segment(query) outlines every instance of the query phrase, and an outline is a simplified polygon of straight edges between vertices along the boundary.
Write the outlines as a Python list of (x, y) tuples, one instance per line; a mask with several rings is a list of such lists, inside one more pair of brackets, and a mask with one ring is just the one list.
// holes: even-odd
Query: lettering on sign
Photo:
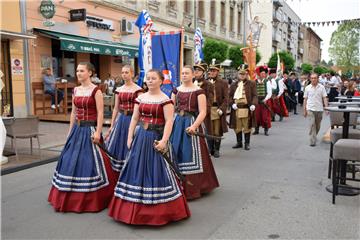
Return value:
[(42, 16), (47, 19), (51, 19), (55, 14), (55, 7), (54, 3), (50, 0), (42, 0), (40, 4), (39, 10)]
[(110, 31), (114, 31), (113, 26), (113, 21), (106, 19), (104, 19), (96, 17), (90, 16), (86, 16), (86, 21), (87, 27), (91, 27), (104, 30)]

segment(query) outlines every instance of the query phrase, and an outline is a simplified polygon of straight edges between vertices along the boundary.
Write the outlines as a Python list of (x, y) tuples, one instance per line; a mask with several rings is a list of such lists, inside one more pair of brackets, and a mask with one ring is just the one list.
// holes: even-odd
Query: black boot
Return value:
[(267, 136), (269, 136), (268, 132), (268, 128), (264, 128), (264, 134)]
[(237, 144), (232, 147), (232, 148), (236, 149), (237, 148), (241, 148), (243, 147), (242, 138), (242, 132), (240, 132), (236, 134), (237, 140)]
[(274, 122), (275, 122), (275, 116), (272, 116), (271, 121)]
[(208, 141), (209, 150), (211, 155), (214, 155), (214, 140), (209, 140), (208, 138), (207, 142)]
[(253, 135), (255, 135), (259, 134), (259, 127), (255, 127), (255, 131), (254, 131)]
[(280, 116), (279, 122), (280, 120), (280, 122), (283, 121), (283, 116)]
[(245, 135), (245, 148), (243, 149), (247, 150), (250, 150), (250, 144), (249, 146), (250, 142), (250, 133), (243, 134)]
[(219, 152), (221, 141), (222, 140), (215, 140), (214, 143), (214, 155), (212, 155), (216, 158), (219, 158), (220, 156)]

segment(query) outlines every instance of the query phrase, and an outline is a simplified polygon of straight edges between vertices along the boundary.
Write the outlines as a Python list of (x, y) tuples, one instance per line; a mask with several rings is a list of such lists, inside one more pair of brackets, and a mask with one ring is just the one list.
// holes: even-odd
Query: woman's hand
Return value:
[(186, 127), (186, 132), (191, 135), (195, 133), (197, 128), (194, 128), (196, 127), (192, 125), (190, 126), (187, 128)]
[(100, 136), (101, 136), (99, 132), (95, 131), (97, 132), (94, 132), (93, 136), (92, 134), (92, 139), (93, 143), (97, 144), (100, 143)]
[(156, 141), (154, 142), (154, 146), (157, 151), (162, 152), (166, 149), (166, 141), (160, 140), (161, 141)]
[(130, 149), (132, 144), (133, 138), (128, 138), (127, 141), (127, 145), (128, 149)]
[(109, 137), (111, 133), (113, 128), (111, 126), (106, 133), (105, 136), (106, 141)]

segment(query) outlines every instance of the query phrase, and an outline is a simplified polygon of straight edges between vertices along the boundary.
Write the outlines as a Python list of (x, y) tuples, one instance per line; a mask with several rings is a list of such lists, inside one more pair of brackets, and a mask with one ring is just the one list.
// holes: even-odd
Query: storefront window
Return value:
[(1, 82), (0, 84), (2, 88), (1, 93), (1, 97), (0, 95), (1, 101), (0, 112), (1, 116), (13, 116), (12, 92), (12, 91), (10, 71), (10, 63), (9, 54), (10, 56), (9, 47), (9, 41), (7, 40), (2, 40), (1, 43), (1, 49), (0, 68), (2, 75)]
[(68, 51), (64, 51), (60, 49), (60, 41), (58, 40), (52, 39), (52, 65), (53, 75), (57, 78), (64, 78), (70, 81), (75, 81), (75, 53), (73, 52)]

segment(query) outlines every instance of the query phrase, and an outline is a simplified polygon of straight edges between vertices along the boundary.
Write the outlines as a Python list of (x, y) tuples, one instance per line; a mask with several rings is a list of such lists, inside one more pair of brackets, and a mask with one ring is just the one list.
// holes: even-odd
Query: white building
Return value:
[(285, 1), (275, 0), (271, 2), (261, 2), (253, 1), (251, 5), (252, 17), (259, 16), (259, 21), (266, 25), (264, 26), (261, 31), (258, 50), (260, 51), (262, 58), (259, 64), (266, 64), (273, 53), (284, 50), (291, 53), (296, 61), (295, 67), (300, 67), (302, 63), (300, 58), (298, 57), (299, 35), (299, 26), (291, 23), (294, 22), (299, 23), (301, 20)]

